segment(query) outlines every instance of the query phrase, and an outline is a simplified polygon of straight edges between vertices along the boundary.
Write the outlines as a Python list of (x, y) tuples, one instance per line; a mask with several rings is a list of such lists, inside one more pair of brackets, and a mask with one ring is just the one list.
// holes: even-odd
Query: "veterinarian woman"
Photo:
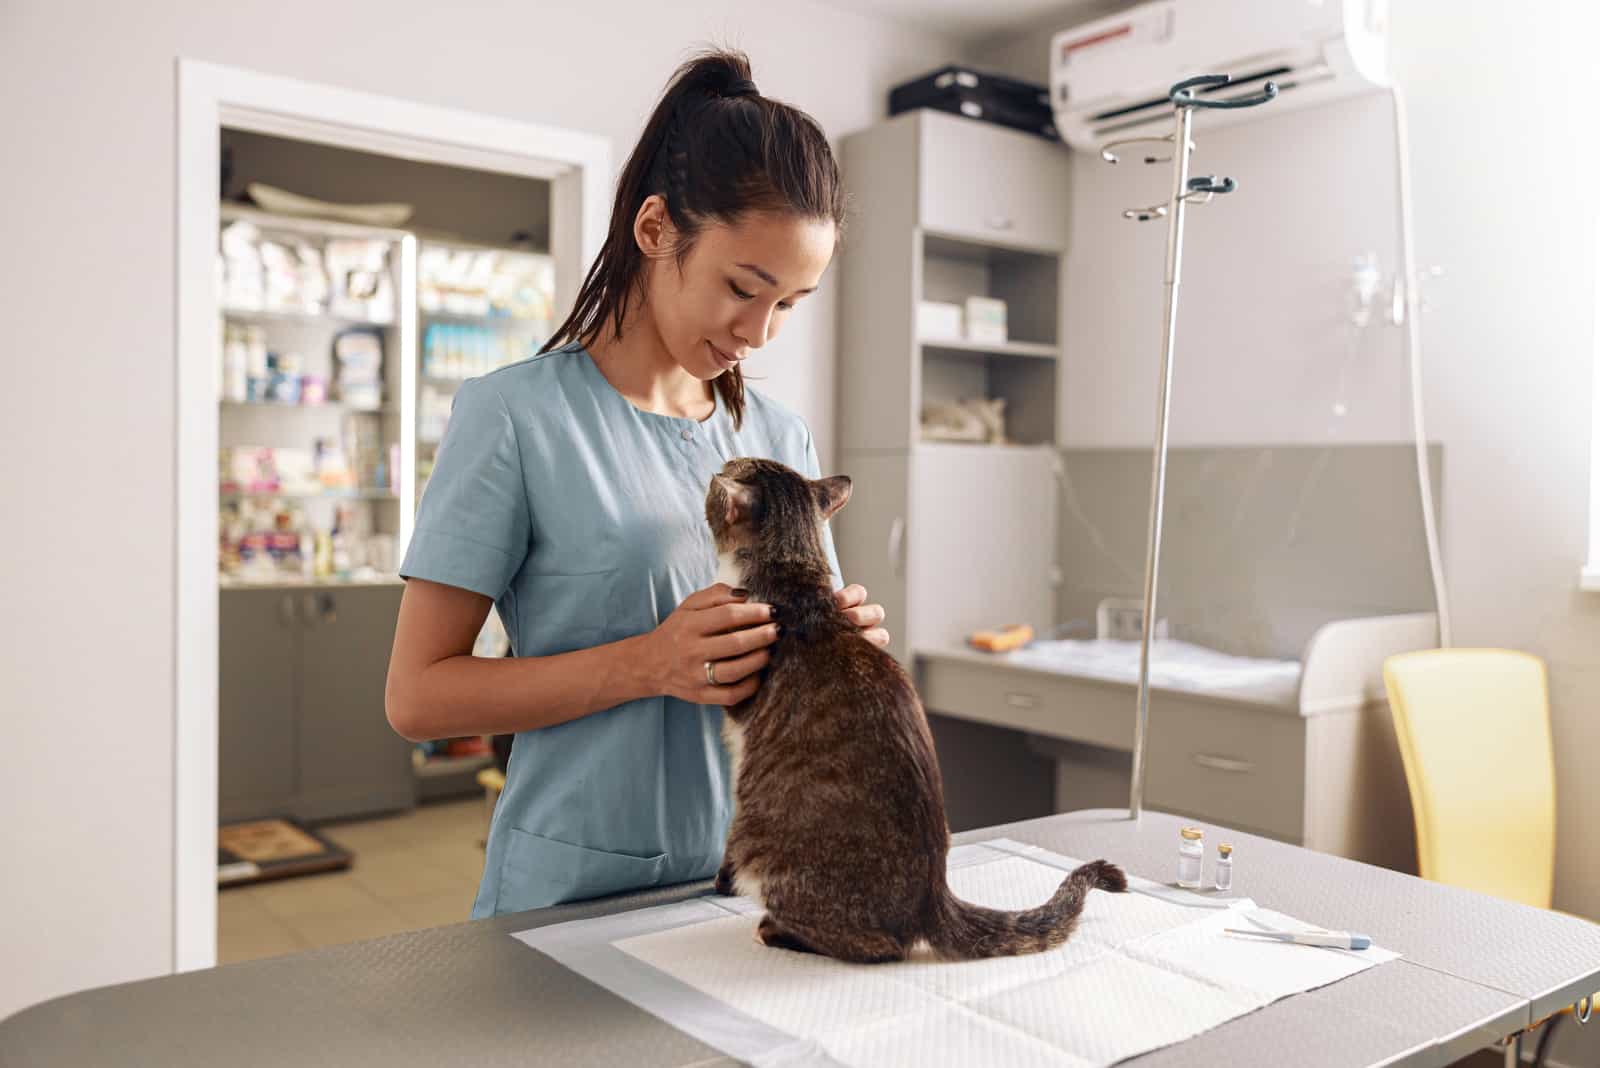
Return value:
[[(837, 242), (845, 202), (834, 158), (821, 130), (807, 114), (760, 95), (741, 53), (704, 54), (678, 69), (619, 178), (609, 233), (569, 316), (542, 353), (461, 386), (401, 571), (407, 577), (386, 688), (388, 717), (396, 730), (413, 740), (515, 732), (506, 785), (495, 810), (474, 918), (711, 876), (719, 865), (732, 802), (728, 758), (720, 738), (721, 708), (751, 696), (778, 630), (770, 608), (719, 582), (703, 504), (710, 478), (733, 456), (769, 456), (817, 478), (818, 454), (803, 420), (744, 385), (740, 361), (772, 339), (820, 281)], [(859, 586), (838, 590), (839, 603), (874, 643), (887, 645), (882, 611)], [(492, 602), (511, 636), (514, 657), (486, 660), (469, 654)]]

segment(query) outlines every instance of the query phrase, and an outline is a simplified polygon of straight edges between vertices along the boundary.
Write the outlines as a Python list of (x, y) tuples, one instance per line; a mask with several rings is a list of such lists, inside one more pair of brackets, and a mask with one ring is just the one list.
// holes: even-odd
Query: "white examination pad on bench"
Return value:
[[(914, 1066), (996, 1064), (1081, 1068), (1106, 1065), (1185, 1039), (1289, 995), (1333, 982), (1399, 956), (1376, 946), (1360, 952), (1301, 946), (1226, 934), (1223, 927), (1253, 928), (1250, 917), (1278, 930), (1308, 926), (1239, 898), (1221, 900), (1134, 878), (1128, 894), (1090, 893), (1078, 930), (1066, 945), (1045, 953), (974, 962), (944, 962), (921, 954), (901, 964), (861, 965), (758, 945), (753, 933), (762, 911), (753, 901), (710, 897), (524, 931), (513, 936), (722, 1052), (757, 1065)], [(1078, 861), (1004, 838), (953, 848), (949, 861), (949, 884), (964, 899), (999, 909), (1029, 908), (1044, 902)]]

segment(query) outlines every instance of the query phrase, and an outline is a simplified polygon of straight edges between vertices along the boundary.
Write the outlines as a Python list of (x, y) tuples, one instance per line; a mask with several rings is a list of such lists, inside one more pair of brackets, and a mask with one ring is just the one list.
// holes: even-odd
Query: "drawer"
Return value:
[(1070, 156), (1067, 148), (1026, 134), (957, 116), (924, 109), (917, 113), (921, 122), (919, 162), (920, 224), (925, 229), (976, 239), (1064, 251), (1068, 226)]
[(918, 654), (916, 680), (925, 708), (954, 717), (1126, 751), (1132, 748), (1134, 692), (1124, 687), (996, 664), (990, 664), (958, 654)]
[(1150, 807), (1196, 817), (1298, 843), (1304, 838), (1306, 723), (1300, 717), (1205, 702), (1192, 702), (1165, 694), (1151, 701), (1144, 800)]

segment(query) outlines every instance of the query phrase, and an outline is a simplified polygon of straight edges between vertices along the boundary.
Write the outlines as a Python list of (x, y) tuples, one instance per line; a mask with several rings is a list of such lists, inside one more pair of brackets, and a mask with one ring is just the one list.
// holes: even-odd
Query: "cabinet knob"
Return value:
[(292, 595), (285, 594), (280, 600), (278, 613), (281, 625), (286, 627), (294, 625), (296, 612)]

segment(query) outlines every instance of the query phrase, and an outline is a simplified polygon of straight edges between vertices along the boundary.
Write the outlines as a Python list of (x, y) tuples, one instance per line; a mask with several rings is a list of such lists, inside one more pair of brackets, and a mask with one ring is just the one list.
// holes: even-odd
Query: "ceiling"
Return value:
[(1101, 13), (1131, 6), (1129, 0), (824, 0), (831, 6), (900, 23), (968, 43), (1048, 28), (1062, 28)]

